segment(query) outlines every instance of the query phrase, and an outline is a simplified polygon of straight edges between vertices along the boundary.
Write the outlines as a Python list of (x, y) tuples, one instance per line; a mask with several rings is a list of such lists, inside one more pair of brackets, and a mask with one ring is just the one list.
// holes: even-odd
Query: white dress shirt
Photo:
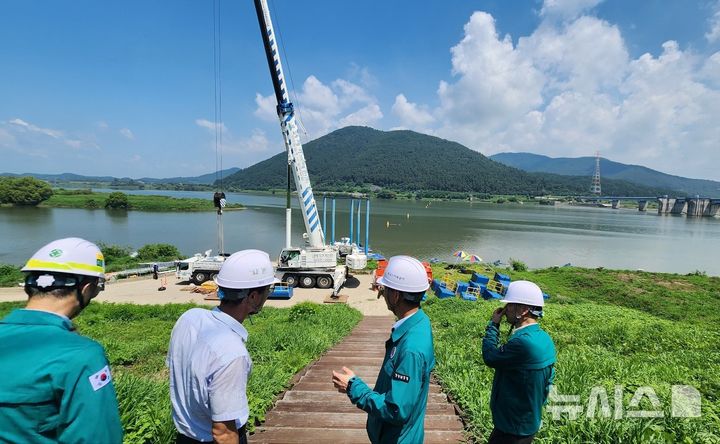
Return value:
[(212, 441), (212, 423), (233, 420), (239, 428), (248, 421), (249, 413), (246, 391), (248, 378), (253, 365), (245, 345), (248, 333), (242, 324), (217, 308), (210, 310), (194, 308), (182, 314), (173, 328), (167, 359), (170, 376), (170, 391), (172, 406), (172, 417), (178, 432), (193, 439), (206, 442)]

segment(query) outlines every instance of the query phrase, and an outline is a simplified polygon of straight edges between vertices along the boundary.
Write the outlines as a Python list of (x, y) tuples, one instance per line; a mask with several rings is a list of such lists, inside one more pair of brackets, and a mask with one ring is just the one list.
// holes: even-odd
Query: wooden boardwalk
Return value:
[[(267, 413), (265, 423), (249, 436), (249, 443), (369, 443), (365, 427), (367, 414), (351, 404), (346, 394), (338, 393), (331, 382), (332, 370), (340, 370), (344, 364), (370, 385), (374, 383), (384, 356), (384, 343), (389, 337), (393, 321), (390, 317), (366, 316), (347, 337), (318, 360), (296, 376), (297, 383), (281, 397), (272, 410)], [(425, 443), (463, 442), (463, 425), (454, 408), (437, 384), (431, 384), (425, 420)]]

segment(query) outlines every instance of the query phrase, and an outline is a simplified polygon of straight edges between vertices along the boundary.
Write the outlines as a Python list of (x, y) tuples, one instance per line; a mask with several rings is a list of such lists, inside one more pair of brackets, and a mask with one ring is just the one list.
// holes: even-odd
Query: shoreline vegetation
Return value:
[[(61, 189), (53, 189), (53, 195), (48, 199), (42, 202), (38, 207), (63, 208), (103, 209), (145, 211), (183, 212), (194, 211), (215, 211), (211, 195), (208, 199), (192, 198), (180, 198), (158, 195), (137, 195), (118, 192), (98, 192), (87, 189)], [(244, 205), (237, 203), (228, 203), (223, 211), (244, 209)]]

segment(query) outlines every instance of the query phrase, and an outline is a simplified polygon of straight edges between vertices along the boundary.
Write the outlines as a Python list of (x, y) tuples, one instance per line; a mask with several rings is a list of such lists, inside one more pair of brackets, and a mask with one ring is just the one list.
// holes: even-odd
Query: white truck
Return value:
[(279, 257), (277, 270), (281, 280), (293, 286), (299, 284), (303, 287), (333, 288), (333, 296), (336, 296), (340, 288), (344, 284), (349, 266), (355, 267), (362, 263), (357, 247), (353, 252), (354, 258), (344, 265), (338, 265), (339, 254), (337, 248), (325, 244), (317, 206), (313, 194), (303, 150), (298, 133), (293, 104), (290, 100), (284, 76), (276, 38), (266, 0), (254, 0), (257, 16), (277, 103), (276, 108), (286, 149), (288, 154), (288, 170), (292, 172), (306, 231), (304, 237), (307, 244), (306, 248), (291, 247), (290, 229), (291, 225), (291, 214), (288, 176), (288, 196), (286, 206), (286, 244)]
[(190, 281), (197, 285), (201, 285), (204, 282), (213, 279), (220, 269), (227, 255), (222, 255), (210, 256), (212, 250), (207, 250), (204, 254), (196, 253), (193, 257), (175, 262), (176, 268), (176, 278), (182, 281)]

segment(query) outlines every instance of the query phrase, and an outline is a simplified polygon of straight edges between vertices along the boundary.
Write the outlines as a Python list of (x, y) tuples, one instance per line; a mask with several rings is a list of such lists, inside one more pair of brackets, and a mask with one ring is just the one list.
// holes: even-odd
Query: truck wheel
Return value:
[(218, 273), (211, 273), (208, 280), (210, 280), (215, 281), (213, 280), (217, 277)]
[(290, 287), (296, 287), (298, 284), (298, 279), (296, 275), (288, 273), (283, 276), (282, 281), (286, 283)]
[(313, 288), (315, 285), (315, 278), (312, 276), (302, 276), (300, 279), (300, 287), (303, 288)]
[(196, 272), (192, 275), (191, 279), (196, 285), (200, 285), (206, 281), (207, 281), (208, 277), (207, 276), (204, 272)]
[(323, 289), (331, 288), (333, 283), (333, 279), (331, 277), (327, 276), (318, 276), (317, 279), (317, 287)]

